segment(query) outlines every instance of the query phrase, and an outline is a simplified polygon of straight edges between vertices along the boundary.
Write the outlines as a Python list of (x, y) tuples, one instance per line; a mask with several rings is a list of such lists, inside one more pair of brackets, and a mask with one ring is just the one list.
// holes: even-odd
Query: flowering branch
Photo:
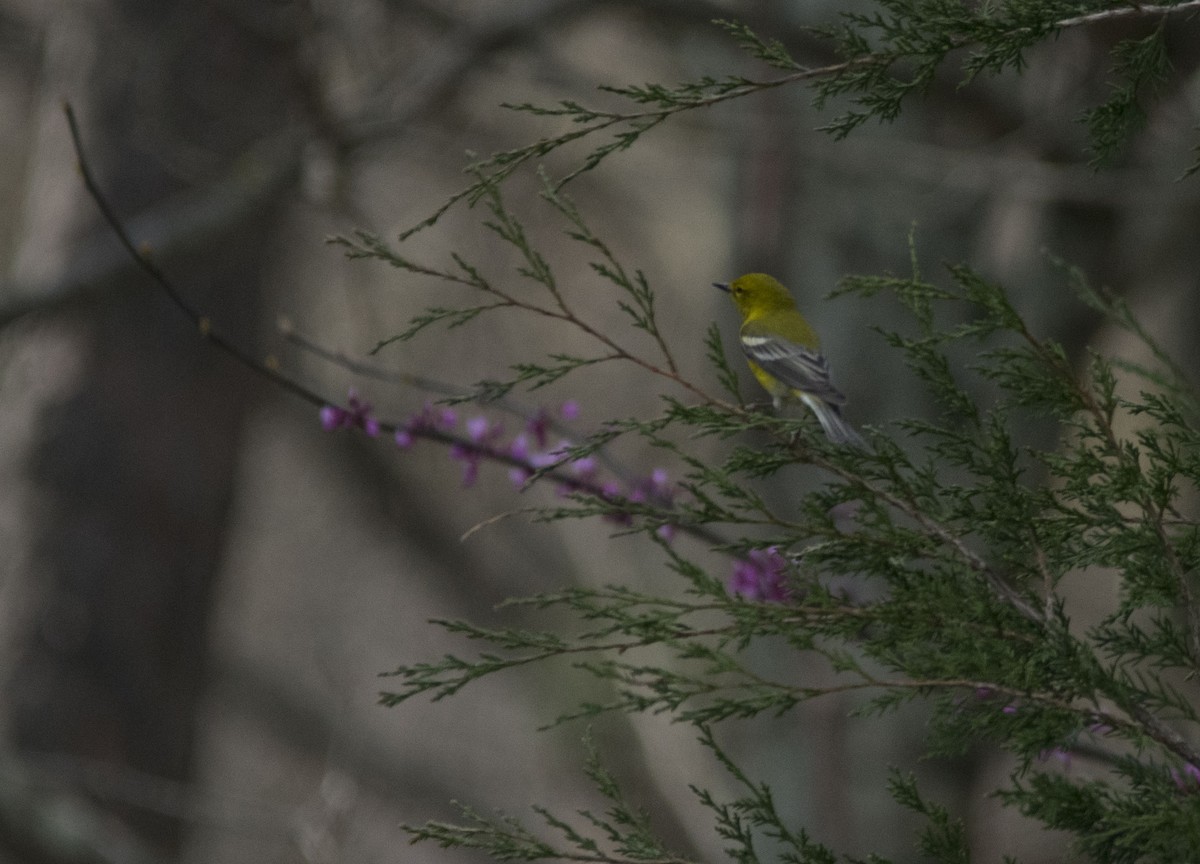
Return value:
[[(377, 417), (372, 406), (352, 391), (345, 406), (335, 405), (314, 390), (281, 371), (278, 358), (271, 354), (259, 359), (225, 335), (212, 318), (189, 302), (155, 261), (149, 248), (137, 245), (99, 187), (86, 156), (77, 119), (71, 104), (65, 103), (64, 110), (83, 183), (100, 214), (129, 256), (194, 327), (204, 340), (262, 378), (320, 409), (321, 425), (327, 430), (360, 429), (370, 437), (391, 434), (399, 447), (408, 448), (418, 438), (446, 444), (452, 457), (465, 463), (465, 484), (473, 483), (483, 460), (508, 465), (518, 486), (543, 476), (567, 491), (594, 499), (619, 522), (632, 519), (633, 514), (653, 511), (666, 521), (670, 520), (669, 503), (674, 494), (663, 476), (650, 479), (632, 479), (620, 484), (595, 480), (594, 460), (568, 457), (569, 442), (560, 442), (555, 450), (545, 451), (547, 433), (557, 422), (543, 411), (522, 413), (528, 417), (527, 427), (542, 449), (532, 450), (525, 436), (518, 436), (509, 446), (502, 446), (496, 441), (501, 428), (480, 417), (469, 420), (465, 434), (455, 433), (456, 415), (450, 410), (435, 412), (430, 405), (405, 421), (387, 421)], [(382, 370), (346, 360), (297, 335), (289, 324), (282, 327), (285, 335), (315, 353), (372, 377), (384, 377)], [(679, 524), (673, 528), (719, 546), (721, 539), (702, 525)], [(407, 382), (435, 390), (445, 386), (412, 376)], [(574, 419), (579, 409), (572, 403), (566, 403), (563, 418)]]

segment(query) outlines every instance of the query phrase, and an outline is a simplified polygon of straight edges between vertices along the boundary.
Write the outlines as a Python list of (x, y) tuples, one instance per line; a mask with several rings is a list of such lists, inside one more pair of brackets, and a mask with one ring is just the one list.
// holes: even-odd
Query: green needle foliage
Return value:
[[(829, 126), (840, 137), (868, 118), (891, 119), (959, 48), (966, 77), (1021, 69), (1025, 50), (1069, 28), (1130, 15), (1168, 15), (1173, 7), (1049, 1), (963, 4), (946, 0), (880, 0), (871, 13), (849, 13), (827, 33), (846, 59), (823, 70), (804, 69), (777, 43), (723, 21), (741, 46), (786, 76), (761, 82), (737, 77), (612, 89), (640, 107), (629, 114), (594, 111), (570, 101), (550, 110), (522, 104), (517, 110), (572, 118), (578, 129), (477, 163), (465, 197), (486, 209), (484, 226), (519, 255), (515, 274), (497, 273), (457, 255), (447, 267), (414, 261), (368, 233), (337, 240), (350, 253), (473, 290), (464, 306), (423, 311), (394, 340), (409, 340), (435, 326), (473, 326), (501, 308), (554, 320), (591, 338), (595, 354), (533, 357), (476, 386), (470, 398), (485, 400), (568, 378), (584, 365), (625, 364), (664, 388), (655, 416), (618, 418), (562, 456), (563, 462), (602, 450), (615, 439), (635, 437), (670, 456), (682, 476), (676, 495), (618, 500), (581, 486), (536, 513), (541, 520), (612, 518), (622, 533), (644, 532), (676, 579), (677, 590), (660, 597), (615, 579), (605, 588), (571, 588), (512, 601), (573, 625), (560, 629), (486, 629), (461, 620), (435, 623), (480, 646), (477, 652), (402, 665), (391, 673), (384, 704), (453, 696), (483, 677), (564, 660), (612, 698), (562, 707), (555, 724), (616, 713), (666, 715), (691, 729), (739, 791), (732, 801), (695, 787), (732, 861), (841, 861), (777, 809), (770, 788), (752, 777), (719, 746), (721, 724), (762, 715), (779, 716), (832, 693), (860, 692), (859, 714), (869, 719), (918, 701), (928, 714), (924, 753), (954, 758), (985, 744), (1016, 757), (998, 799), (1050, 828), (1071, 832), (1080, 853), (1101, 862), (1188, 861), (1200, 850), (1200, 734), (1192, 678), (1200, 658), (1200, 614), (1194, 594), (1200, 557), (1200, 404), (1193, 388), (1121, 302), (1062, 265), (1063, 286), (1145, 347), (1152, 366), (1094, 354), (1080, 358), (1034, 331), (1002, 287), (965, 264), (949, 265), (933, 279), (921, 273), (913, 241), (910, 274), (847, 277), (838, 293), (895, 297), (908, 317), (878, 332), (936, 403), (937, 414), (867, 430), (870, 450), (839, 448), (814, 431), (814, 424), (744, 406), (715, 327), (706, 336), (709, 370), (684, 369), (658, 322), (654, 290), (644, 273), (621, 263), (554, 179), (543, 176), (543, 196), (634, 333), (611, 334), (579, 312), (574, 287), (561, 283), (504, 199), (502, 183), (519, 165), (571, 141), (616, 128), (566, 179), (594, 166), (673, 114), (797, 81), (813, 84), (819, 102), (848, 96), (854, 106)], [(413, 839), (484, 851), (501, 861), (678, 862), (590, 748), (585, 769), (610, 809), (567, 816), (537, 807), (540, 828), (462, 808), (462, 821), (411, 827)], [(1159, 30), (1114, 49), (1114, 94), (1086, 117), (1097, 158), (1108, 158), (1125, 139), (1142, 99), (1168, 72)], [(927, 799), (907, 772), (888, 781), (895, 802), (925, 820), (915, 844), (931, 861), (969, 861), (965, 828), (943, 804)], [(1062, 580), (1078, 575), (1119, 589), (1116, 605), (1093, 626), (1074, 623)], [(772, 596), (752, 600), (729, 588), (730, 567), (769, 569), (781, 578)], [(1087, 777), (1062, 776), (1045, 765), (1047, 753), (1078, 754), (1104, 769)], [(771, 504), (764, 485), (786, 469), (794, 496), (783, 505)], [(752, 649), (767, 641), (788, 676), (761, 672)], [(669, 543), (664, 526), (700, 542)], [(698, 458), (699, 440), (721, 455)], [(1056, 435), (1030, 435), (1031, 421)]]
[[(1200, 634), (1193, 591), (1200, 554), (1200, 523), (1191, 515), (1200, 474), (1200, 437), (1194, 393), (1168, 365), (1143, 370), (1094, 354), (1080, 367), (1059, 344), (1035, 335), (1002, 289), (964, 265), (949, 266), (937, 284), (919, 272), (906, 276), (848, 278), (841, 291), (897, 297), (911, 315), (901, 328), (879, 330), (935, 399), (941, 415), (871, 432), (872, 450), (864, 453), (830, 445), (805, 421), (774, 416), (710, 397), (666, 398), (659, 416), (613, 424), (601, 440), (631, 434), (673, 454), (683, 473), (682, 492), (671, 504), (626, 505), (622, 515), (660, 545), (664, 564), (679, 576), (679, 594), (664, 598), (618, 583), (599, 589), (576, 588), (519, 601), (543, 610), (564, 609), (579, 625), (570, 633), (479, 628), (466, 622), (437, 622), (482, 646), (479, 654), (401, 666), (383, 702), (395, 706), (414, 696), (450, 697), (481, 677), (564, 658), (609, 686), (613, 699), (568, 708), (556, 723), (613, 713), (665, 713), (691, 726), (750, 795), (730, 804), (697, 789), (736, 860), (756, 861), (758, 840), (768, 836), (793, 847), (781, 860), (824, 861), (836, 858), (774, 813), (768, 790), (751, 784), (715, 745), (715, 725), (736, 719), (785, 714), (808, 700), (852, 689), (867, 694), (859, 712), (870, 717), (918, 700), (930, 710), (927, 753), (955, 757), (986, 741), (1017, 756), (1017, 766), (1001, 794), (1006, 802), (1050, 826), (1076, 832), (1082, 850), (1102, 861), (1147, 860), (1137, 851), (1200, 842), (1200, 829), (1180, 840), (1180, 831), (1200, 824), (1200, 789), (1187, 766), (1200, 766), (1194, 701), (1178, 684), (1195, 670)], [(414, 836), (450, 845), (484, 846), (503, 859), (679, 860), (646, 841), (644, 823), (625, 820), (592, 822), (623, 854), (579, 847), (585, 835), (565, 834), (574, 852), (551, 851), (508, 820), (489, 820), (467, 811), (465, 824), (415, 827)], [(667, 523), (686, 532), (719, 531), (730, 539), (715, 545), (735, 560), (772, 545), (786, 560), (789, 594), (779, 603), (752, 602), (730, 594), (723, 578), (653, 532)], [(1081, 571), (1118, 582), (1121, 600), (1106, 618), (1085, 632), (1074, 626), (1058, 585), (1065, 576)], [(941, 806), (922, 801), (911, 778), (892, 781), (896, 800), (929, 818), (919, 844), (936, 860), (965, 860), (962, 829)], [(835, 685), (769, 677), (755, 670), (747, 651), (763, 639), (797, 655), (791, 669), (826, 668), (840, 673)], [(1109, 768), (1104, 781), (1054, 778), (1041, 765), (1046, 752), (1086, 751)], [(763, 480), (799, 465), (819, 480), (780, 514), (759, 493)], [(1163, 355), (1119, 302), (1065, 270), (1064, 279), (1085, 301)], [(540, 514), (546, 521), (612, 515), (613, 502), (578, 491)], [(1053, 420), (1062, 432), (1051, 448), (1020, 439), (1030, 416)], [(548, 272), (535, 276), (571, 325), (589, 327), (574, 315), (569, 297)], [(704, 436), (724, 441), (723, 461), (697, 460), (687, 448)], [(716, 339), (709, 338), (715, 375), (733, 383)], [(829, 587), (852, 575), (869, 601)], [(640, 278), (609, 280), (628, 294), (649, 290)], [(998, 395), (986, 408), (970, 396), (986, 381)], [(629, 323), (645, 331), (655, 311), (645, 302)], [(538, 386), (520, 366), (502, 387)], [(965, 344), (979, 360), (965, 368), (951, 360)], [(1113, 826), (1119, 837), (1100, 843), (1096, 825)], [(576, 209), (565, 214), (573, 237), (581, 230)], [(650, 368), (649, 360), (614, 354), (611, 358)], [(1153, 819), (1146, 817), (1147, 795), (1157, 801)], [(565, 824), (543, 811), (547, 824), (563, 831)], [(656, 374), (679, 384), (664, 362)], [(498, 280), (476, 274), (483, 292)], [(562, 208), (560, 193), (547, 192), (551, 206)]]
[[(939, 73), (957, 77), (962, 87), (981, 76), (1023, 71), (1028, 51), (1069, 31), (1116, 20), (1145, 19), (1160, 23), (1148, 37), (1123, 40), (1112, 48), (1111, 93), (1079, 118), (1086, 128), (1093, 166), (1109, 163), (1120, 153), (1128, 136), (1144, 123), (1144, 104), (1168, 78), (1172, 69), (1163, 38), (1165, 23), (1175, 13), (1196, 13), (1197, 0), (1175, 0), (1151, 5), (1100, 0), (1000, 0), (972, 3), (955, 0), (873, 0), (873, 12), (843, 11), (837, 24), (812, 30), (834, 50), (839, 60), (822, 66), (808, 67), (795, 60), (781, 41), (762, 37), (740, 21), (715, 20), (748, 55), (783, 74), (758, 79), (741, 75), (705, 76), (670, 86), (652, 83), (599, 88), (631, 105), (627, 110), (600, 109), (569, 99), (550, 106), (528, 103), (504, 104), (505, 108), (539, 117), (567, 118), (575, 128), (474, 162), (467, 170), (475, 179), (426, 218), (399, 235), (402, 240), (435, 224), (451, 207), (464, 200), (473, 205), (522, 167), (576, 142), (591, 141), (590, 150), (554, 183), (557, 189), (634, 145), (641, 137), (674, 116), (781, 87), (808, 85), (817, 108), (849, 104), (823, 128), (840, 140), (868, 121), (890, 122), (899, 116), (907, 100), (924, 92)], [(1185, 170), (1184, 177), (1200, 170), (1200, 143), (1196, 144), (1197, 158)]]

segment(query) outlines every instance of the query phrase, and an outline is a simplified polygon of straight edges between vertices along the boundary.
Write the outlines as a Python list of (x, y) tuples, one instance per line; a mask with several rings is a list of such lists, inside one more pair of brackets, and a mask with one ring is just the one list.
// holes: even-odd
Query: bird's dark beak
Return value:
[(713, 282), (712, 286), (722, 291), (729, 292), (730, 288), (729, 283)]

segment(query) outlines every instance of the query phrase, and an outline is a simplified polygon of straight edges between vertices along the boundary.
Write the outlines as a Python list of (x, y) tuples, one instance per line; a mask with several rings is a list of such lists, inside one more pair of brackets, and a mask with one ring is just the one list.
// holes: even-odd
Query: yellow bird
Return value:
[(771, 395), (777, 411), (786, 398), (802, 401), (816, 416), (827, 437), (833, 442), (866, 448), (864, 440), (842, 416), (841, 409), (847, 399), (831, 382), (828, 362), (819, 350), (819, 340), (814, 330), (799, 312), (789, 291), (772, 276), (752, 272), (727, 283), (713, 283), (714, 287), (729, 293), (742, 318), (740, 343), (751, 370), (758, 381)]

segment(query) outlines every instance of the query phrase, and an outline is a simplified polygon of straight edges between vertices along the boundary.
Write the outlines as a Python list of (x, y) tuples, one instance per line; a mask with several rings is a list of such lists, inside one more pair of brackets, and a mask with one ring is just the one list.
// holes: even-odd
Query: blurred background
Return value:
[[(75, 105), (94, 169), (117, 211), (187, 297), (244, 348), (337, 403), (352, 385), (388, 420), (416, 413), (432, 394), (398, 382), (366, 380), (283, 339), (278, 320), (326, 348), (358, 359), (424, 307), (469, 302), (470, 295), (369, 262), (348, 261), (324, 239), (360, 226), (392, 239), (465, 185), (466, 156), (516, 147), (565, 127), (498, 107), (503, 102), (618, 104), (596, 86), (770, 72), (737, 52), (711, 18), (739, 17), (814, 66), (832, 59), (805, 27), (832, 21), (842, 3), (681, 0), (0, 0), (0, 494), (0, 862), (337, 862), (478, 860), (407, 843), (399, 824), (452, 816), (450, 800), (527, 817), (530, 804), (603, 809), (582, 773), (582, 726), (533, 731), (601, 691), (563, 664), (495, 677), (446, 702), (377, 707), (381, 671), (469, 647), (425, 623), (437, 617), (510, 627), (548, 619), (494, 607), (506, 598), (577, 584), (625, 583), (670, 593), (682, 590), (651, 543), (600, 524), (536, 525), (517, 515), (460, 538), (478, 523), (548, 497), (537, 489), (519, 495), (497, 465), (464, 490), (463, 465), (429, 442), (404, 453), (382, 441), (322, 431), (314, 407), (269, 385), (209, 345), (123, 254), (82, 189), (60, 104)], [(820, 300), (844, 273), (908, 273), (910, 229), (928, 276), (944, 261), (966, 261), (1009, 288), (1036, 328), (1074, 351), (1126, 348), (1072, 298), (1045, 253), (1061, 256), (1126, 297), (1186, 370), (1195, 368), (1200, 295), (1200, 180), (1175, 181), (1191, 161), (1200, 109), (1200, 21), (1179, 15), (1166, 26), (1175, 75), (1149, 104), (1146, 124), (1111, 170), (1090, 169), (1077, 116), (1107, 94), (1107, 51), (1116, 40), (1146, 34), (1155, 22), (1121, 21), (1066, 33), (1029, 54), (1026, 73), (960, 87), (953, 64), (897, 122), (832, 142), (802, 88), (783, 89), (677, 117), (569, 188), (597, 234), (654, 286), (683, 375), (715, 391), (699, 335), (715, 319), (732, 347), (733, 315), (709, 283), (755, 269), (780, 275), (818, 327), (857, 424), (931, 410), (871, 327), (895, 320), (888, 301)], [(908, 765), (919, 751), (919, 711), (879, 722), (846, 718), (854, 701), (832, 696), (786, 718), (724, 728), (722, 742), (776, 788), (781, 808), (816, 839), (852, 852), (913, 856), (911, 828), (882, 790), (889, 764)], [(736, 791), (687, 731), (662, 718), (609, 718), (592, 726), (597, 749), (674, 849), (718, 861), (722, 847), (687, 784)], [(372, 361), (388, 370), (466, 386), (536, 352), (590, 350), (580, 334), (511, 315), (384, 350)], [(1006, 766), (983, 749), (966, 761), (925, 766), (936, 796), (966, 816), (979, 859), (1059, 860), (1063, 841), (1016, 822), (984, 795)], [(506, 192), (579, 310), (644, 351), (556, 213), (538, 200), (536, 177), (523, 171)], [(610, 418), (656, 411), (667, 385), (612, 363), (520, 399), (531, 410), (579, 401), (579, 432)], [(483, 214), (459, 206), (405, 251), (438, 266), (456, 249), (502, 284), (518, 285), (515, 257), (478, 226)], [(632, 475), (679, 468), (629, 444), (614, 454)], [(754, 656), (764, 672), (795, 672), (792, 657)], [(549, 158), (551, 172), (571, 168), (577, 149)]]

